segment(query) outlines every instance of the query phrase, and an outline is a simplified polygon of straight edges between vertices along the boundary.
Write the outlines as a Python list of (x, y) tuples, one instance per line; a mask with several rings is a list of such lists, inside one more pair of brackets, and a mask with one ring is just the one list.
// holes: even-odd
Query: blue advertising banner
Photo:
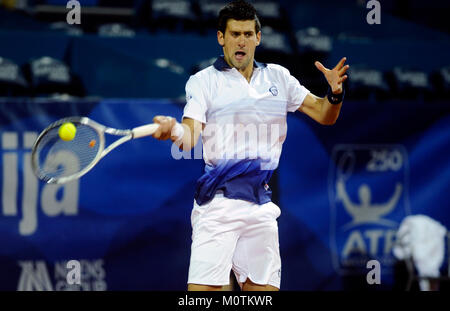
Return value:
[[(160, 100), (94, 100), (66, 101), (27, 99), (0, 102), (1, 192), (0, 227), (0, 290), (186, 290), (191, 238), (190, 212), (192, 208), (195, 182), (203, 172), (203, 159), (175, 159), (171, 154), (171, 143), (150, 138), (142, 138), (122, 145), (108, 155), (91, 171), (77, 181), (62, 185), (48, 185), (38, 181), (32, 172), (30, 162), (31, 148), (39, 132), (55, 120), (69, 116), (82, 115), (113, 128), (131, 128), (151, 122), (155, 115), (169, 115), (181, 119), (183, 104)], [(280, 250), (282, 258), (282, 290), (392, 289), (395, 283), (395, 259), (392, 254), (396, 231), (407, 215), (426, 214), (450, 229), (449, 197), (450, 189), (450, 107), (444, 103), (405, 102), (395, 101), (377, 104), (347, 100), (337, 123), (332, 127), (319, 125), (298, 112), (288, 116), (288, 132), (279, 167), (272, 180), (275, 201), (283, 211), (279, 218)], [(368, 285), (366, 263), (373, 259), (379, 260), (381, 269), (381, 285)], [(81, 274), (80, 285), (69, 283), (72, 260), (78, 261)]]
[(195, 180), (201, 173), (201, 161), (179, 162), (170, 156), (171, 144), (146, 137), (121, 146), (99, 163), (95, 168), (80, 180), (63, 185), (48, 185), (38, 181), (33, 175), (30, 165), (30, 149), (39, 132), (52, 122), (62, 117), (73, 115), (88, 116), (97, 121), (118, 128), (129, 128), (152, 122), (153, 116), (160, 114), (181, 118), (181, 108), (170, 102), (117, 102), (113, 101), (69, 103), (65, 102), (44, 102), (40, 103), (24, 101), (2, 104), (1, 133), (2, 157), (2, 213), (0, 219), (1, 241), (0, 255), (2, 280), (0, 290), (66, 290), (67, 261), (78, 260), (81, 264), (82, 277), (81, 290), (121, 290), (184, 289), (186, 285), (190, 246), (190, 210), (192, 206)]
[[(284, 285), (286, 289), (319, 290), (352, 289), (360, 288), (375, 289), (392, 289), (399, 282), (394, 277), (397, 273), (396, 260), (392, 253), (396, 233), (401, 222), (408, 215), (424, 214), (433, 218), (446, 227), (450, 226), (449, 200), (450, 180), (449, 160), (450, 150), (450, 122), (449, 107), (444, 103), (428, 103), (420, 101), (390, 101), (376, 103), (346, 100), (339, 119), (333, 127), (324, 127), (298, 114), (290, 118), (288, 134), (279, 168), (279, 183), (282, 214), (279, 219), (281, 252), (284, 257)], [(365, 265), (372, 259), (379, 260), (381, 271), (381, 285), (367, 285), (366, 276), (370, 270)], [(447, 258), (442, 273), (447, 273)], [(406, 289), (404, 283), (398, 288)]]

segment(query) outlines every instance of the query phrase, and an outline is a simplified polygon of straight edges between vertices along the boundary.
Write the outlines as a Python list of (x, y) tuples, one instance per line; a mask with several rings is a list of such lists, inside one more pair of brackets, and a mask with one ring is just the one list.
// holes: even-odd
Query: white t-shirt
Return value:
[(260, 169), (273, 171), (278, 165), (283, 143), (286, 138), (287, 132), (286, 113), (296, 111), (301, 105), (309, 92), (296, 78), (291, 75), (287, 69), (279, 65), (254, 63), (254, 71), (249, 83), (236, 68), (230, 68), (222, 56), (213, 65), (191, 76), (186, 85), (186, 95), (187, 103), (184, 109), (183, 118), (187, 117), (204, 123), (205, 127), (202, 133), (203, 155), (207, 171), (219, 166), (223, 166), (225, 162), (236, 162), (257, 159), (261, 162)]

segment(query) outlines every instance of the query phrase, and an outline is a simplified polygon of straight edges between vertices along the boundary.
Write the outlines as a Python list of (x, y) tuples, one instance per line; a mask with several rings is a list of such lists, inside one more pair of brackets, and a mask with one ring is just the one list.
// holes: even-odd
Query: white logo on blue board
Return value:
[(341, 201), (345, 209), (352, 218), (353, 220), (342, 228), (347, 229), (360, 224), (371, 223), (395, 227), (398, 223), (382, 218), (382, 217), (390, 213), (396, 206), (402, 193), (403, 187), (401, 183), (396, 183), (394, 193), (388, 201), (381, 204), (375, 204), (371, 202), (372, 194), (370, 187), (366, 184), (360, 185), (358, 189), (359, 203), (353, 202), (347, 192), (346, 189), (344, 180), (341, 178), (337, 180), (336, 189), (337, 199)]
[(277, 96), (278, 94), (278, 90), (276, 86), (271, 86), (269, 90), (273, 96)]
[[(51, 217), (62, 216), (74, 216), (78, 215), (79, 186), (80, 182), (76, 181), (65, 184), (45, 184), (41, 187), (38, 183), (31, 167), (31, 149), (38, 136), (38, 133), (29, 131), (22, 133), (12, 131), (0, 133), (0, 152), (1, 162), (3, 169), (3, 190), (1, 194), (3, 204), (0, 212), (0, 216), (15, 218), (21, 215), (22, 217), (18, 222), (18, 231), (21, 236), (29, 236), (34, 234), (38, 229), (38, 222), (41, 218), (38, 212), (40, 206), (44, 215)], [(55, 166), (61, 165), (67, 167), (67, 163), (74, 161), (73, 154), (60, 151), (55, 158)], [(18, 200), (20, 188), (23, 193), (22, 201)], [(18, 163), (23, 163), (23, 167), (19, 168)], [(19, 211), (20, 203), (22, 208), (21, 212)], [(61, 197), (59, 193), (63, 194)]]
[(409, 174), (408, 155), (407, 150), (401, 145), (365, 145), (351, 144), (349, 145), (338, 145), (333, 148), (329, 181), (329, 187), (331, 211), (330, 231), (333, 251), (333, 265), (337, 272), (342, 275), (360, 273), (366, 269), (366, 263), (370, 260), (377, 260), (386, 275), (392, 272), (394, 260), (392, 253), (392, 248), (394, 244), (398, 225), (404, 217), (410, 214), (408, 195)]
[[(18, 265), (22, 268), (19, 279), (17, 289), (19, 291), (107, 291), (107, 284), (105, 280), (106, 276), (106, 271), (104, 267), (104, 259), (92, 259), (88, 260), (84, 259), (67, 261), (67, 260), (56, 261), (48, 266), (44, 260), (34, 260), (18, 261)], [(49, 271), (54, 271), (54, 274), (50, 275)], [(83, 267), (83, 272), (80, 271)], [(67, 269), (73, 269), (68, 271)]]

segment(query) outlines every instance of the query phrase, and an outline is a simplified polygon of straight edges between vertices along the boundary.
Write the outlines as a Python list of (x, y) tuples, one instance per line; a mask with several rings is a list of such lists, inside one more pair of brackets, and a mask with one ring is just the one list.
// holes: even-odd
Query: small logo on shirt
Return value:
[(192, 95), (187, 94), (186, 97), (186, 101), (188, 102), (191, 98), (192, 100)]
[(269, 186), (270, 185), (266, 184), (265, 183), (264, 188), (266, 191), (269, 190)]
[(271, 92), (273, 96), (277, 96), (278, 94), (278, 90), (276, 86), (271, 86), (273, 87), (270, 87), (269, 91)]

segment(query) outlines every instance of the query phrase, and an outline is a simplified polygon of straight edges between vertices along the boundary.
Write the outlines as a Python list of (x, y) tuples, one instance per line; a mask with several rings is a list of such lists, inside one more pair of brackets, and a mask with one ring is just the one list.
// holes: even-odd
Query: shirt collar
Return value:
[[(231, 68), (225, 60), (223, 55), (219, 56), (213, 65), (215, 69), (219, 71), (223, 71), (231, 69)], [(254, 68), (260, 68), (258, 69), (266, 68), (268, 64), (264, 63), (256, 62), (254, 59)]]

